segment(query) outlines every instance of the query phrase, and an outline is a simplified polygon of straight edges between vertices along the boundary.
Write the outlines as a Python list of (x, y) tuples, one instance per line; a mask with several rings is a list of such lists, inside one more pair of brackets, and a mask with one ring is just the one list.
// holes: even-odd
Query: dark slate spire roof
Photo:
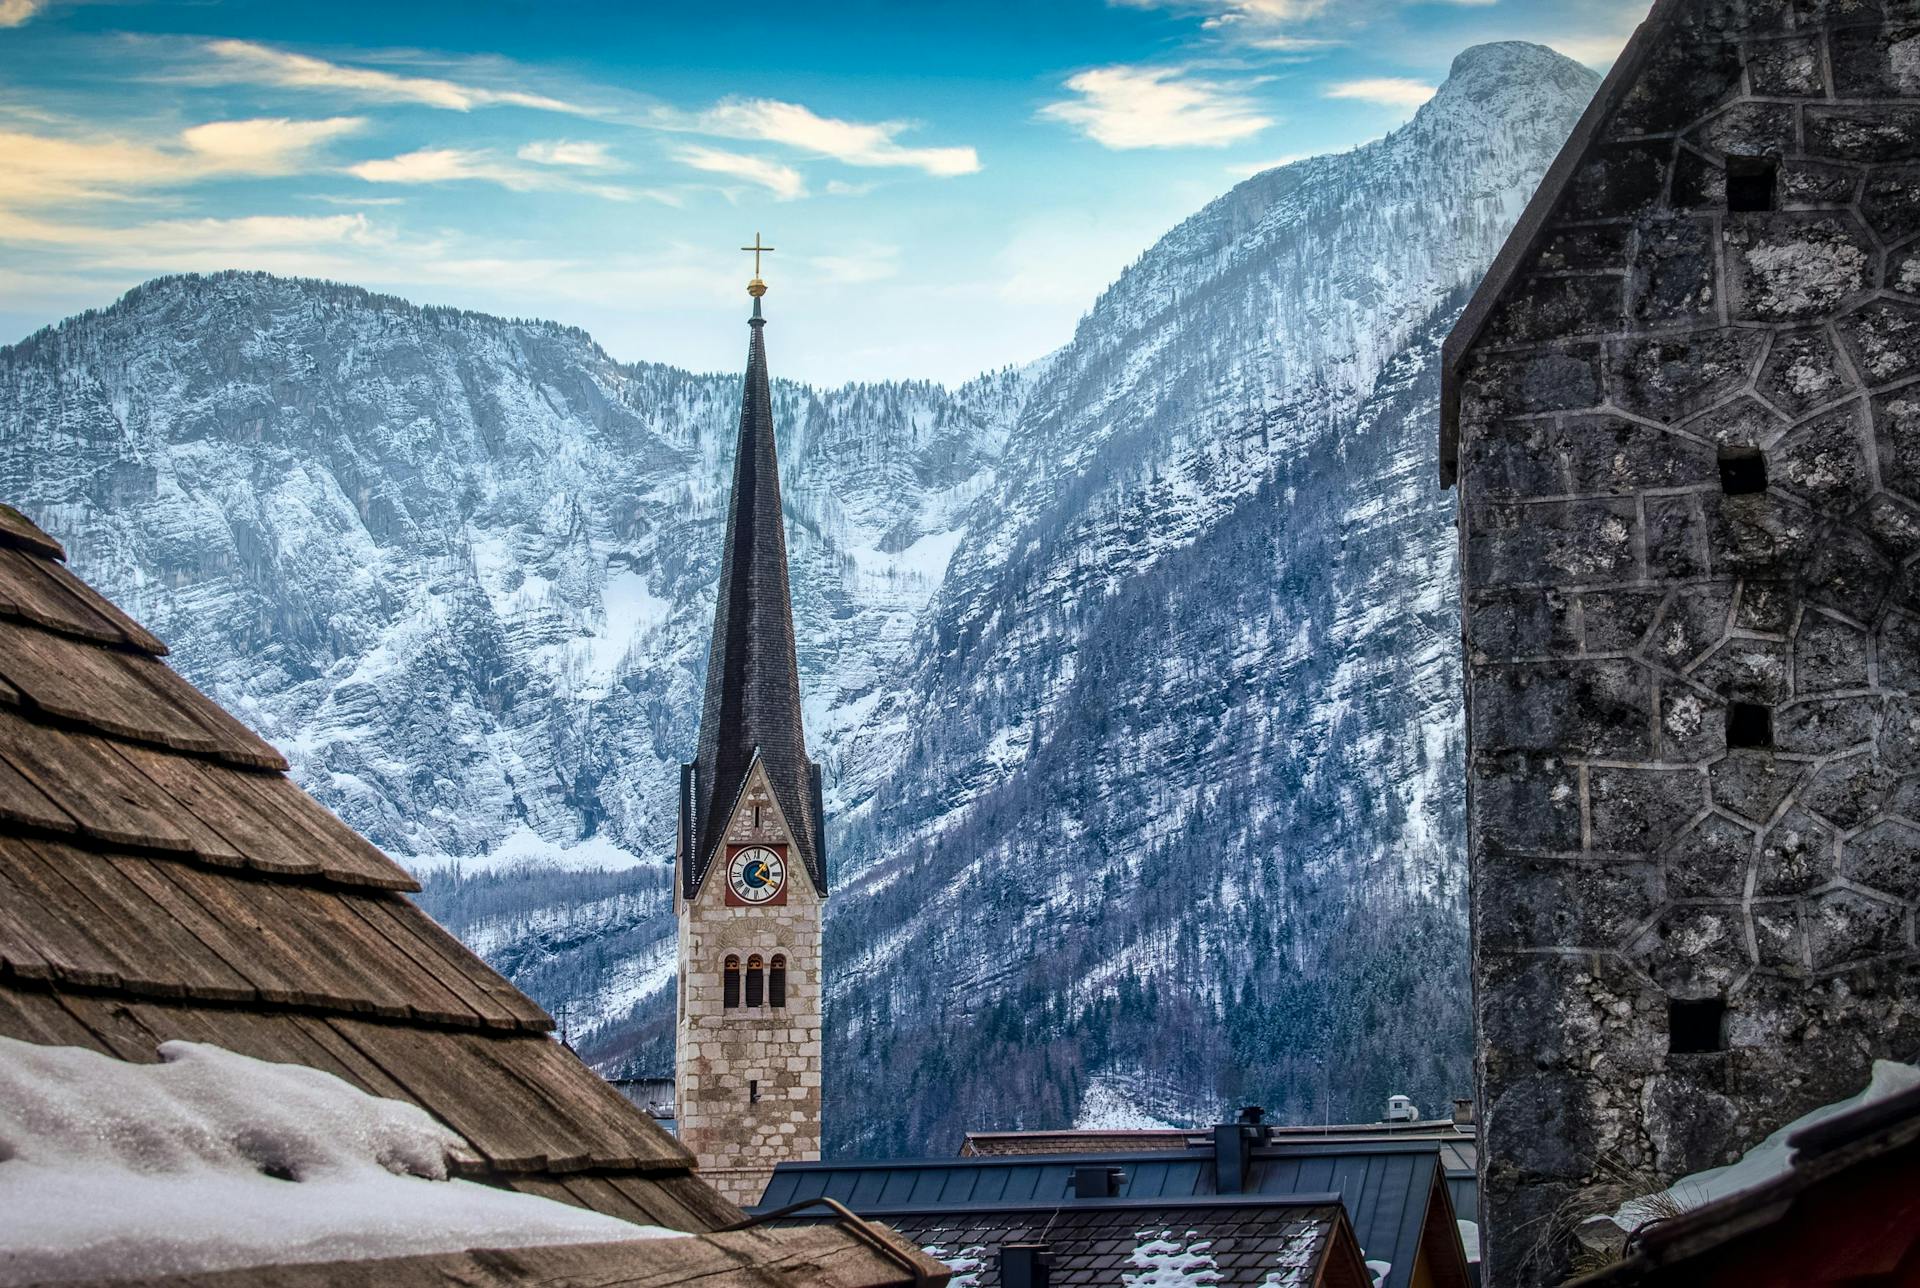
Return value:
[(756, 296), (729, 511), (696, 758), (683, 794), (682, 879), (689, 898), (698, 888), (715, 857), (723, 829), (757, 752), (793, 835), (793, 844), (817, 891), (825, 893), (824, 843), (818, 809), (818, 772), (805, 751), (777, 460), (760, 302)]

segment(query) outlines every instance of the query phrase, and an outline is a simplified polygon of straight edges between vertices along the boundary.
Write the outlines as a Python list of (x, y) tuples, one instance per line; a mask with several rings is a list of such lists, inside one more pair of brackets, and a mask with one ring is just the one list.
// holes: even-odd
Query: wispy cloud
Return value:
[(1418, 107), (1432, 97), (1436, 91), (1435, 87), (1413, 79), (1396, 77), (1378, 77), (1352, 80), (1330, 84), (1325, 91), (1325, 98), (1355, 100), (1396, 107)]
[(1331, 9), (1331, 0), (1113, 0), (1128, 7), (1172, 10), (1203, 15), (1202, 27), (1215, 32), (1262, 43), (1279, 38), (1274, 35), (1279, 28), (1318, 17)]
[[(670, 194), (581, 180), (563, 170), (585, 164), (579, 161), (557, 163), (558, 168), (521, 165), (483, 149), (427, 148), (387, 158), (367, 160), (349, 167), (347, 172), (368, 182), (384, 184), (435, 184), (451, 182), (487, 182), (518, 192), (543, 190), (577, 192), (617, 201), (628, 201), (642, 196), (672, 202)], [(521, 150), (524, 157), (530, 148), (537, 149), (535, 144)]]
[(682, 163), (704, 172), (720, 174), (765, 187), (781, 200), (792, 200), (805, 195), (805, 184), (802, 175), (795, 169), (767, 158), (690, 145), (679, 150), (675, 155)]
[(11, 28), (23, 25), (47, 7), (48, 0), (0, 0), (0, 28)]
[(510, 106), (577, 115), (596, 115), (593, 109), (544, 95), (524, 91), (467, 84), (444, 78), (404, 74), (363, 66), (350, 66), (245, 40), (225, 39), (209, 42), (206, 48), (217, 61), (196, 73), (199, 79), (230, 83), (256, 84), (328, 92), (369, 102), (410, 103), (463, 113), (478, 107)]
[(1253, 35), (1244, 42), (1254, 48), (1277, 52), (1306, 54), (1340, 47), (1348, 42), (1339, 39), (1305, 37), (1286, 34)]
[(1273, 24), (1297, 21), (1316, 16), (1329, 8), (1331, 0), (1113, 0), (1127, 7), (1155, 9), (1169, 9), (1206, 15), (1204, 25), (1211, 27), (1229, 27), (1238, 24)]
[(912, 127), (909, 121), (858, 122), (822, 116), (803, 105), (767, 99), (726, 99), (686, 123), (692, 131), (721, 137), (775, 143), (858, 167), (901, 167), (918, 169), (932, 176), (949, 177), (977, 172), (981, 166), (976, 150), (969, 146), (914, 147), (898, 143), (897, 136)]
[(1045, 105), (1038, 115), (1070, 124), (1095, 141), (1111, 149), (1224, 146), (1257, 133), (1274, 123), (1252, 100), (1222, 84), (1187, 77), (1180, 69), (1117, 65), (1084, 71), (1068, 79), (1064, 86), (1080, 97)]
[(530, 142), (519, 149), (516, 155), (521, 159), (542, 165), (604, 170), (620, 168), (620, 164), (610, 153), (606, 143), (559, 140)]
[(122, 227), (41, 219), (0, 211), (0, 240), (93, 249), (93, 262), (160, 265), (167, 255), (198, 252), (239, 253), (255, 249), (355, 243), (371, 244), (378, 239), (365, 215), (359, 213), (318, 216), (260, 216), (150, 221)]
[(189, 128), (165, 143), (97, 135), (70, 137), (0, 130), (0, 204), (19, 206), (75, 200), (112, 199), (134, 190), (180, 186), (216, 177), (240, 175), (269, 176), (290, 174), (306, 166), (315, 150), (328, 141), (358, 129), (364, 121), (354, 116), (317, 120), (270, 118), (215, 122)]

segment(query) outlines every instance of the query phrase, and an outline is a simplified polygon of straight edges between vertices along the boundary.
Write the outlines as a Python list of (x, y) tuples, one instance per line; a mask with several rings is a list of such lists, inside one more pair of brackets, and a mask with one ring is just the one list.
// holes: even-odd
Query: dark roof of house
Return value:
[(1002, 1282), (998, 1250), (1006, 1244), (1045, 1244), (1050, 1259), (1049, 1282), (1052, 1288), (1079, 1288), (1122, 1284), (1127, 1276), (1146, 1277), (1156, 1268), (1187, 1264), (1187, 1273), (1173, 1281), (1275, 1288), (1371, 1288), (1372, 1281), (1339, 1196), (1328, 1194), (1257, 1201), (1219, 1199), (1170, 1204), (1157, 1201), (1112, 1202), (1071, 1208), (1043, 1205), (896, 1212), (888, 1217), (889, 1225), (979, 1288), (997, 1288)]
[[(641, 1223), (704, 1233), (740, 1220), (741, 1212), (694, 1176), (690, 1153), (550, 1036), (550, 1016), (420, 911), (402, 892), (419, 888), (408, 874), (292, 783), (281, 755), (162, 663), (163, 645), (63, 566), (63, 548), (15, 510), (0, 505), (0, 1035), (27, 1042), (85, 1047), (128, 1061), (154, 1063), (163, 1041), (203, 1041), (261, 1060), (296, 1063), (331, 1073), (369, 1094), (415, 1103), (457, 1132), (472, 1146), (454, 1172)], [(897, 1264), (870, 1282), (898, 1280)]]
[(756, 755), (763, 765), (798, 852), (818, 893), (826, 894), (824, 843), (818, 811), (818, 772), (805, 750), (776, 445), (759, 299), (755, 300), (731, 495), (692, 785), (693, 808), (682, 843), (682, 890), (690, 898), (703, 881)]
[[(1172, 1205), (1217, 1195), (1214, 1151), (1209, 1147), (1159, 1153), (1119, 1153), (854, 1162), (784, 1163), (777, 1167), (756, 1212), (825, 1195), (860, 1213), (891, 1220), (894, 1213), (996, 1209), (1010, 1205), (1098, 1206), (1115, 1200), (1077, 1199), (1073, 1188), (1077, 1168), (1112, 1165), (1124, 1173), (1116, 1198)], [(1343, 1202), (1366, 1258), (1392, 1263), (1384, 1288), (1406, 1288), (1423, 1248), (1438, 1262), (1436, 1284), (1464, 1283), (1466, 1271), (1438, 1142), (1385, 1140), (1320, 1143), (1288, 1139), (1252, 1148), (1243, 1185), (1235, 1200), (1333, 1194)], [(1443, 1235), (1444, 1247), (1431, 1245)]]
[(1451, 487), (1457, 475), (1461, 367), (1503, 297), (1519, 275), (1532, 262), (1551, 218), (1622, 102), (1642, 78), (1652, 54), (1672, 37), (1671, 25), (1689, 0), (1657, 0), (1619, 56), (1546, 174), (1455, 325), (1443, 347), (1439, 461), (1440, 485)]
[(1742, 1269), (1765, 1266), (1766, 1282), (1808, 1285), (1907, 1282), (1920, 1251), (1920, 1133), (1920, 1086), (1804, 1129), (1790, 1136), (1791, 1169), (1767, 1184), (1723, 1198), (1644, 1228), (1628, 1257), (1573, 1282), (1581, 1288), (1627, 1288), (1630, 1284), (1673, 1288), (1703, 1283), (1758, 1282)]
[[(1437, 1141), (1449, 1195), (1459, 1220), (1478, 1220), (1477, 1137), (1473, 1126), (1462, 1126), (1449, 1119), (1326, 1125), (1268, 1125), (1271, 1140), (1310, 1143), (1363, 1143), (1379, 1139)], [(1214, 1144), (1210, 1131), (1176, 1128), (1144, 1129), (1069, 1129), (1022, 1131), (967, 1132), (959, 1154), (962, 1158), (985, 1157), (1158, 1153), (1188, 1149), (1203, 1150), (1209, 1158)]]

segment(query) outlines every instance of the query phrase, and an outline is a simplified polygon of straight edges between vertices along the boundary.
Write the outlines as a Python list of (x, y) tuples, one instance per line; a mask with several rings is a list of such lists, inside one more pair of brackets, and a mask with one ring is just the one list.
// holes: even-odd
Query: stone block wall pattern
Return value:
[(1469, 735), (1469, 833), (1486, 1271), (1495, 1286), (1555, 1281), (1565, 1273), (1568, 1220), (1607, 1207), (1607, 1182), (1621, 1175), (1664, 1181), (1727, 1162), (1803, 1111), (1859, 1091), (1875, 1057), (1920, 1057), (1920, 967), (1914, 932), (1920, 884), (1920, 133), (1920, 4), (1907, 0), (1662, 0), (1629, 47), (1450, 346), (1449, 468), (1457, 468)]
[[(789, 862), (785, 906), (727, 907), (723, 864), (713, 864), (691, 898), (678, 898), (677, 1112), (679, 1137), (695, 1155), (701, 1178), (741, 1205), (757, 1204), (778, 1162), (818, 1160), (821, 1146), (822, 992), (822, 901), (803, 863)], [(762, 769), (754, 765), (724, 835), (728, 843), (786, 845), (793, 854), (791, 829)], [(785, 1006), (724, 1006), (723, 965), (730, 954), (745, 962), (756, 953), (768, 962), (777, 954), (787, 958)]]

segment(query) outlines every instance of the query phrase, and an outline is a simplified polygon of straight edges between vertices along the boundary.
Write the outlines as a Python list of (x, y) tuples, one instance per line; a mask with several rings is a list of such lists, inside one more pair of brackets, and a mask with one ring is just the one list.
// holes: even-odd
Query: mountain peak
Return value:
[(1505, 100), (1529, 100), (1543, 87), (1580, 96), (1582, 101), (1591, 95), (1601, 79), (1595, 71), (1543, 45), (1522, 41), (1499, 41), (1470, 46), (1455, 57), (1446, 79), (1430, 104), (1465, 103), (1498, 109)]

